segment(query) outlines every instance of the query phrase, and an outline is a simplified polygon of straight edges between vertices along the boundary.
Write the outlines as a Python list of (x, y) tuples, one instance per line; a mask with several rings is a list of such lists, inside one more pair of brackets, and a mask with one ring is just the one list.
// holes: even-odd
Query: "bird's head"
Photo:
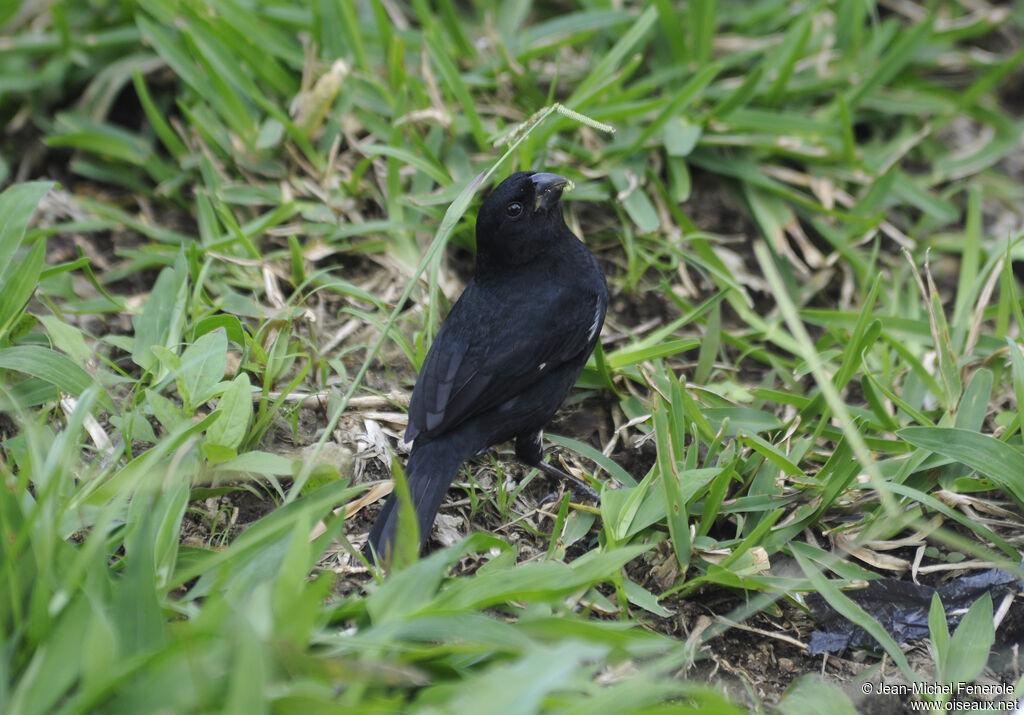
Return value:
[(478, 260), (478, 268), (488, 264), (515, 264), (529, 260), (543, 250), (545, 244), (552, 242), (565, 225), (560, 202), (563, 190), (571, 183), (566, 178), (552, 173), (518, 172), (508, 177), (492, 191), (484, 201), (478, 214), (476, 229)]

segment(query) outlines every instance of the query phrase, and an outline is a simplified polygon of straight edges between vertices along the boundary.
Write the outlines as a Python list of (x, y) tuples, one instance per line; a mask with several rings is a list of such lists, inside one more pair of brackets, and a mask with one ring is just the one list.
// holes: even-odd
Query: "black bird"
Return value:
[[(608, 302), (607, 283), (595, 257), (565, 224), (560, 199), (568, 179), (551, 173), (517, 172), (505, 180), (483, 201), (476, 224), (476, 272), (442, 325), (427, 354), (411, 398), (406, 441), (413, 441), (406, 471), (423, 549), (444, 495), (463, 460), (480, 453), (492, 445), (514, 439), (516, 456), (528, 465), (565, 478), (563, 471), (542, 462), (542, 431), (576, 381), (599, 338)], [(387, 559), (394, 540), (398, 516), (396, 494), (391, 493), (370, 532), (367, 550), (372, 546), (380, 558)]]

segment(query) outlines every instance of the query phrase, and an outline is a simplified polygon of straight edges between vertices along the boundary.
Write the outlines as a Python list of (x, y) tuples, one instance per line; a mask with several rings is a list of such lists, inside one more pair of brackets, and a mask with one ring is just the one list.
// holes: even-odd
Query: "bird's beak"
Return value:
[(559, 200), (563, 191), (570, 183), (568, 179), (562, 176), (550, 173), (535, 173), (530, 178), (535, 187), (535, 210), (552, 208)]

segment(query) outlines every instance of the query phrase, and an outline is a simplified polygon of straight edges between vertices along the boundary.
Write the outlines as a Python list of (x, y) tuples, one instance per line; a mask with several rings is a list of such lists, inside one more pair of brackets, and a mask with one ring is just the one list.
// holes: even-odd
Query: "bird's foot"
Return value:
[[(575, 500), (580, 493), (585, 497), (593, 501), (600, 501), (600, 495), (597, 491), (583, 481), (548, 463), (543, 462), (539, 462), (536, 467), (550, 477), (569, 483), (571, 492)], [(541, 503), (549, 501), (552, 499), (546, 498)], [(557, 494), (553, 494), (548, 496), (557, 498)]]

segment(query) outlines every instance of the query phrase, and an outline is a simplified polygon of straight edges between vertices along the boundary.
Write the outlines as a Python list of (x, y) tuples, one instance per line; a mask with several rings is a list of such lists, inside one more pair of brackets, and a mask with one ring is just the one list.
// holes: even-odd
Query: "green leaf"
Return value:
[(366, 599), (365, 608), (372, 622), (377, 625), (392, 621), (401, 621), (420, 611), (434, 598), (446, 571), (466, 553), (494, 549), (501, 553), (512, 548), (492, 535), (476, 532), (453, 545), (430, 554), (401, 570), (392, 572), (384, 582)]
[(55, 182), (39, 181), (12, 185), (0, 194), (0, 286), (4, 285), (7, 275), (16, 264), (12, 260), (15, 253), (20, 246), (30, 220), (42, 198), (55, 186)]
[(939, 365), (939, 371), (943, 392), (939, 397), (943, 398), (943, 404), (951, 411), (961, 398), (962, 386), (957, 358), (953, 350), (949, 328), (943, 307), (941, 298), (936, 290), (932, 290), (930, 297), (929, 315), (936, 346)]
[(761, 80), (764, 70), (763, 63), (757, 65), (745, 73), (742, 83), (733, 90), (708, 111), (708, 117), (723, 119), (738, 108), (745, 106), (753, 100), (756, 95), (757, 87)]
[(145, 391), (145, 401), (157, 419), (164, 428), (168, 430), (172, 430), (178, 427), (187, 419), (182, 409), (170, 400), (162, 395), (152, 390)]
[(966, 465), (991, 479), (1020, 502), (1024, 504), (1024, 452), (993, 437), (976, 432), (957, 428), (919, 427), (908, 427), (897, 432), (898, 436), (913, 445), (939, 454)]
[(649, 4), (637, 18), (633, 25), (621, 36), (612, 48), (600, 54), (600, 60), (592, 67), (590, 72), (577, 86), (565, 104), (570, 108), (581, 111), (594, 97), (609, 77), (613, 76), (620, 64), (633, 49), (635, 45), (647, 36), (657, 19), (657, 9)]
[(178, 387), (186, 402), (185, 412), (191, 412), (211, 399), (217, 391), (217, 387), (226, 370), (227, 358), (227, 339), (225, 331), (217, 329), (200, 337), (182, 353), (180, 372), (177, 378)]
[[(237, 452), (234, 448), (214, 443), (207, 442), (202, 444), (201, 448), (204, 456), (211, 465), (219, 464), (230, 461), (237, 456)], [(219, 422), (224, 418), (221, 414), (218, 419), (211, 424), (211, 427)]]
[(817, 715), (826, 711), (831, 715), (857, 715), (857, 711), (844, 691), (836, 685), (820, 680), (814, 673), (801, 676), (787, 689), (777, 708), (778, 712), (788, 715)]
[(949, 657), (939, 678), (940, 682), (948, 684), (969, 683), (979, 676), (986, 666), (995, 637), (993, 622), (993, 606), (991, 594), (985, 593), (975, 602), (961, 620), (949, 643)]
[(396, 146), (377, 144), (366, 144), (360, 146), (361, 153), (371, 156), (385, 156), (395, 158), (405, 164), (416, 168), (429, 176), (441, 186), (448, 186), (451, 182), (451, 178), (443, 167), (438, 166), (415, 152)]
[(145, 442), (154, 445), (158, 440), (148, 419), (136, 408), (126, 411), (123, 416), (111, 415), (110, 420), (111, 424), (118, 428), (126, 439), (133, 441)]
[(395, 571), (403, 570), (417, 561), (420, 548), (420, 531), (416, 512), (412, 499), (405, 471), (396, 456), (392, 461), (392, 478), (394, 482), (394, 488), (398, 501), (397, 506), (398, 512), (395, 536), (390, 546), (392, 552), (378, 555)]
[(185, 277), (184, 270), (167, 267), (160, 272), (143, 308), (142, 313), (133, 317), (133, 323), (135, 330), (135, 343), (131, 358), (135, 364), (146, 370), (151, 370), (155, 367), (157, 360), (151, 349), (155, 346), (167, 347), (171, 337), (172, 322), (177, 311), (176, 304), (185, 299)]
[(245, 570), (250, 568), (250, 558), (257, 553), (264, 553), (293, 530), (296, 520), (304, 514), (309, 514), (310, 522), (324, 517), (340, 504), (344, 504), (361, 491), (363, 487), (353, 487), (343, 480), (323, 486), (299, 500), (281, 506), (257, 521), (244, 531), (224, 550), (203, 552), (189, 562), (179, 562), (177, 571), (168, 586), (173, 588), (225, 565), (229, 565), (235, 570)]
[[(486, 131), (476, 107), (476, 101), (451, 58), (451, 47), (442, 40), (440, 32), (434, 28), (429, 28), (423, 35), (425, 44), (434, 63), (444, 81), (444, 86), (453, 93), (461, 108), (470, 130), (480, 150), (489, 150)], [(438, 182), (443, 186), (448, 184), (450, 180), (446, 179)]]
[(666, 515), (674, 552), (684, 574), (691, 558), (692, 545), (690, 539), (687, 504), (682, 495), (676, 466), (682, 456), (675, 453), (670, 434), (670, 418), (681, 419), (677, 411), (670, 414), (670, 410), (682, 410), (682, 405), (672, 406), (660, 399), (654, 413), (654, 418), (657, 452), (657, 465), (664, 491)]
[(515, 600), (556, 602), (565, 596), (587, 587), (610, 579), (615, 572), (630, 560), (650, 549), (650, 543), (622, 547), (606, 553), (591, 552), (568, 565), (552, 561), (533, 562), (511, 569), (479, 571), (473, 579), (456, 580), (427, 607), (426, 612), (437, 613), (458, 612), (469, 609), (481, 609)]
[(976, 432), (983, 427), (992, 393), (994, 378), (992, 371), (985, 368), (979, 368), (975, 373), (964, 390), (955, 415), (954, 427)]
[(618, 369), (650, 360), (674, 355), (694, 349), (700, 346), (700, 340), (695, 338), (682, 338), (663, 342), (658, 344), (638, 347), (634, 345), (627, 345), (606, 356), (607, 365), (613, 369)]
[(945, 613), (938, 592), (934, 592), (931, 601), (928, 618), (930, 638), (930, 649), (937, 673), (941, 674), (944, 670), (949, 657), (950, 637)]
[(126, 163), (144, 166), (154, 160), (150, 145), (138, 135), (108, 123), (95, 121), (81, 115), (69, 113), (61, 113), (56, 116), (58, 132), (47, 137), (44, 142), (51, 147), (71, 147), (97, 154), (106, 158)]
[(656, 596), (646, 589), (628, 578), (623, 578), (623, 587), (627, 598), (630, 603), (647, 611), (661, 617), (667, 618), (673, 616), (672, 612), (660, 605)]
[(293, 460), (281, 455), (254, 450), (239, 455), (231, 460), (218, 464), (216, 468), (217, 471), (233, 471), (266, 476), (289, 476), (293, 474), (295, 464)]
[(181, 358), (173, 351), (162, 345), (155, 345), (150, 348), (151, 352), (157, 359), (164, 370), (173, 374), (177, 374), (181, 369)]
[(779, 418), (767, 411), (743, 407), (714, 407), (702, 409), (702, 412), (716, 434), (728, 419), (726, 434), (732, 436), (742, 433), (753, 435), (780, 429), (783, 424)]
[(593, 461), (619, 483), (627, 487), (636, 486), (637, 482), (626, 470), (609, 457), (605, 456), (601, 451), (581, 441), (564, 436), (545, 433), (545, 439), (552, 444), (562, 446), (577, 453), (582, 456)]
[(162, 493), (154, 509), (154, 536), (153, 541), (154, 563), (158, 588), (162, 588), (169, 581), (177, 560), (182, 521), (189, 503), (190, 491), (190, 483), (186, 480), (181, 480)]
[(870, 97), (900, 72), (900, 70), (912, 60), (920, 48), (931, 35), (932, 31), (933, 16), (929, 15), (924, 21), (912, 26), (909, 31), (898, 33), (898, 37), (889, 50), (875, 66), (866, 68), (861, 77), (845, 94), (841, 95), (851, 109), (856, 109), (861, 102)]
[[(15, 346), (0, 349), (0, 368), (10, 369), (40, 378), (52, 384), (61, 391), (77, 397), (86, 389), (95, 383), (92, 376), (64, 355), (49, 349), (37, 346)], [(106, 392), (101, 392), (99, 400), (106, 407), (111, 410), (113, 406)]]
[(690, 123), (685, 117), (676, 116), (666, 122), (664, 129), (664, 141), (666, 152), (672, 157), (684, 157), (689, 155), (696, 145), (703, 132), (703, 125)]
[(45, 327), (54, 346), (61, 351), (67, 354), (80, 365), (85, 366), (94, 356), (94, 351), (87, 343), (81, 330), (53, 315), (40, 316), (40, 321)]
[(622, 197), (622, 204), (630, 218), (643, 233), (652, 233), (660, 227), (660, 220), (653, 204), (650, 199), (640, 186), (640, 178), (635, 175), (631, 178), (627, 169), (621, 166), (615, 166), (610, 173), (610, 177), (614, 186)]
[(820, 572), (818, 568), (798, 550), (794, 549), (793, 554), (807, 578), (818, 593), (841, 615), (854, 624), (861, 627), (882, 646), (907, 678), (913, 682), (917, 679), (902, 650), (892, 637), (874, 618), (848, 597), (833, 583)]
[(15, 324), (29, 300), (35, 291), (43, 265), (46, 245), (45, 240), (38, 240), (34, 244), (15, 272), (0, 287), (0, 343), (7, 343), (8, 333)]
[(16, 685), (8, 696), (6, 710), (13, 713), (44, 713), (55, 712), (61, 699), (72, 686), (79, 674), (79, 651), (93, 616), (88, 599), (82, 596), (74, 599), (55, 622), (46, 629), (44, 644), (33, 653), (22, 671)]
[[(608, 648), (580, 641), (566, 641), (550, 647), (536, 647), (518, 659), (490, 668), (482, 675), (463, 679), (452, 692), (424, 693), (433, 697), (421, 697), (417, 703), (423, 711), (462, 713), (493, 713), (503, 715), (526, 715), (545, 711), (542, 705), (548, 697), (556, 697), (577, 672), (589, 668), (590, 663), (602, 660)], [(442, 701), (433, 704), (432, 699)]]
[(137, 67), (133, 69), (132, 80), (137, 95), (152, 128), (166, 148), (174, 157), (179, 159), (185, 156), (188, 152), (187, 148), (167, 122), (162, 112), (157, 107), (153, 100), (140, 70)]
[(1006, 342), (1012, 365), (1012, 382), (1014, 394), (1017, 404), (1017, 417), (1021, 424), (1024, 425), (1024, 348), (1012, 339), (1007, 337)]
[(252, 391), (248, 374), (243, 372), (234, 378), (222, 395), (215, 411), (221, 414), (220, 418), (209, 427), (206, 437), (209, 443), (235, 449), (240, 446), (246, 435), (253, 414)]
[(630, 488), (608, 489), (603, 491), (600, 506), (602, 518), (607, 528), (611, 529), (616, 542), (623, 542), (650, 526), (664, 519), (666, 511), (663, 495), (660, 490), (651, 488), (658, 472), (652, 470), (639, 486)]

